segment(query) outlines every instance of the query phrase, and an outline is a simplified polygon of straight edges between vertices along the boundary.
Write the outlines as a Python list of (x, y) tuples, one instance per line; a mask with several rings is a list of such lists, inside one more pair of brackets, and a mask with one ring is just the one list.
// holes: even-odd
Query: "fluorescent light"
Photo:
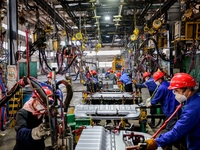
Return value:
[(105, 20), (110, 20), (110, 16), (105, 16)]
[[(18, 34), (24, 36), (26, 36), (26, 32), (19, 30), (18, 29)], [(2, 27), (4, 27), (7, 31), (7, 27), (8, 28), (6, 24), (2, 23)], [(32, 40), (32, 36), (29, 32), (29, 36)]]
[(120, 54), (120, 50), (109, 50), (111, 51), (108, 50), (106, 51), (99, 51), (97, 54), (95, 51), (89, 52), (91, 51), (85, 51), (84, 53), (88, 54), (86, 55), (89, 56), (94, 56), (98, 55), (96, 56), (101, 55), (115, 55)]
[(99, 62), (99, 67), (112, 67), (112, 62)]

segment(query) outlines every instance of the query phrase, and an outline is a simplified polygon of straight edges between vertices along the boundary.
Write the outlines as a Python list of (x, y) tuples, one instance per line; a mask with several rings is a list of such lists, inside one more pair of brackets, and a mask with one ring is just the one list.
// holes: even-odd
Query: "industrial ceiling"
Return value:
[[(52, 34), (58, 33), (59, 36), (66, 36), (68, 40), (71, 40), (77, 33), (81, 32), (87, 41), (86, 44), (89, 43), (93, 49), (98, 43), (102, 43), (102, 48), (110, 46), (111, 48), (118, 47), (126, 47), (130, 40), (130, 36), (132, 35), (135, 28), (138, 28), (140, 33), (144, 33), (144, 26), (148, 25), (150, 29), (154, 20), (162, 17), (173, 4), (177, 2), (177, 0), (18, 0), (18, 21), (20, 26), (25, 26), (27, 21), (32, 29), (41, 28), (48, 28), (49, 24), (53, 29)], [(5, 9), (6, 9), (6, 2), (7, 1), (3, 0)], [(111, 17), (106, 20), (106, 16)], [(62, 33), (66, 30), (66, 35)]]

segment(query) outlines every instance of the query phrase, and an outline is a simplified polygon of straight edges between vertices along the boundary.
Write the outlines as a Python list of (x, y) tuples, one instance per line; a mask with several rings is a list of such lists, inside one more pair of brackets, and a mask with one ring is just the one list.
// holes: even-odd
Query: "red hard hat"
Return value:
[(116, 74), (117, 77), (120, 77), (121, 75), (120, 71), (119, 73), (118, 71)]
[(50, 72), (47, 76), (47, 78), (52, 78), (52, 72)]
[[(42, 88), (45, 92), (48, 97), (49, 95), (49, 99), (53, 99), (52, 96), (53, 93), (52, 92), (48, 87), (44, 86), (42, 86)], [(32, 97), (35, 98), (36, 98), (36, 96), (35, 92), (33, 92)]]
[(171, 90), (179, 88), (184, 88), (195, 87), (196, 85), (195, 79), (190, 75), (186, 73), (179, 73), (175, 74), (170, 83), (170, 86), (167, 88)]
[(95, 70), (90, 70), (90, 74), (92, 75), (96, 75), (97, 74)]
[(113, 70), (111, 68), (110, 73), (113, 73)]
[(149, 76), (151, 76), (151, 73), (149, 72), (145, 72), (143, 75), (143, 79)]
[(157, 73), (156, 71), (153, 75), (154, 82), (155, 81), (156, 81), (161, 78), (164, 77), (165, 74), (163, 72), (159, 71)]

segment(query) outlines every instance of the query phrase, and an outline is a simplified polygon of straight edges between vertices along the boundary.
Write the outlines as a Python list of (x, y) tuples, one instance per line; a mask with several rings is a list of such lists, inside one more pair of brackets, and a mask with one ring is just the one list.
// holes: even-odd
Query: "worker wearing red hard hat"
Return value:
[[(144, 72), (143, 76), (143, 80), (145, 80), (145, 82), (143, 83), (137, 83), (134, 85), (138, 88), (147, 88), (151, 97), (154, 95), (152, 94), (156, 92), (156, 90), (157, 86), (155, 82), (154, 83), (154, 79), (151, 77), (151, 73), (149, 72)], [(152, 107), (150, 109), (150, 114), (152, 115), (156, 113), (156, 108)], [(152, 116), (151, 121), (149, 124), (151, 126), (155, 126), (155, 118), (153, 117)], [(149, 99), (151, 99), (150, 97)]]
[[(153, 76), (154, 82), (159, 86), (155, 95), (152, 99), (147, 105), (148, 106), (156, 105), (156, 104), (160, 103), (162, 110), (167, 120), (170, 117), (175, 110), (176, 108), (179, 104), (171, 90), (168, 89), (168, 88), (170, 84), (168, 81), (164, 80), (164, 78), (165, 74), (163, 72), (159, 71), (158, 71), (153, 74)], [(173, 126), (176, 122), (181, 112), (181, 109), (177, 114), (176, 116), (175, 116), (167, 123), (166, 128), (167, 131), (170, 131)], [(169, 145), (168, 148), (170, 149), (172, 146), (173, 145)]]
[[(50, 133), (50, 129), (48, 123), (44, 123), (43, 120), (44, 111), (46, 110), (45, 105), (40, 103), (39, 99), (37, 98), (41, 96), (36, 92), (37, 93), (34, 92), (31, 97), (17, 113), (16, 118), (16, 123), (15, 127), (16, 133), (16, 143), (13, 150), (43, 150), (45, 149), (45, 145), (44, 143), (45, 137), (49, 135)], [(42, 87), (42, 88), (48, 97), (49, 96), (52, 101), (52, 91), (46, 87)]]
[(116, 77), (113, 70), (112, 69), (108, 72), (110, 73), (106, 75), (105, 78), (109, 78), (108, 79), (113, 81), (113, 85), (116, 84)]
[(151, 77), (151, 73), (149, 72), (145, 72), (143, 75), (143, 79), (146, 81), (142, 84), (135, 83), (137, 84), (135, 85), (139, 88), (148, 88), (150, 96), (152, 95), (155, 90), (157, 86), (154, 81), (155, 80)]
[(159, 137), (154, 140), (155, 139), (150, 139), (146, 141), (148, 143), (147, 150), (156, 149), (157, 146), (164, 147), (183, 138), (187, 139), (186, 140), (187, 148), (189, 150), (198, 150), (200, 147), (200, 99), (200, 95), (199, 94), (195, 92), (196, 83), (193, 77), (188, 74), (184, 73), (179, 73), (175, 74), (170, 83), (170, 85), (167, 89), (172, 90), (175, 95), (176, 100), (180, 103), (185, 103), (184, 108), (181, 115), (179, 119), (171, 130), (165, 133), (160, 135)]
[(153, 75), (154, 82), (159, 86), (156, 93), (154, 97), (149, 104), (150, 105), (155, 105), (159, 103), (160, 103), (164, 114), (165, 114), (166, 117), (169, 117), (174, 111), (179, 104), (175, 99), (175, 97), (171, 90), (168, 90), (169, 85), (170, 83), (165, 80), (164, 81), (164, 76), (165, 74), (163, 72), (159, 71), (157, 73), (156, 71)]
[[(50, 72), (47, 76), (47, 81), (44, 82), (48, 85), (51, 85), (52, 83), (53, 76), (53, 72)], [(56, 79), (56, 76), (55, 77)], [(56, 81), (55, 80), (55, 82), (56, 82)]]

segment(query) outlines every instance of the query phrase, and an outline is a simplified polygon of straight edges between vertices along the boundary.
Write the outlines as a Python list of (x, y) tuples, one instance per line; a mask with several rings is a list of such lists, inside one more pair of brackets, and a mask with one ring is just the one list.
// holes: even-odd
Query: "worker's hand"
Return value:
[(147, 144), (146, 150), (155, 150), (159, 147), (158, 146), (156, 142), (152, 137), (151, 139), (149, 139), (145, 141)]
[(135, 84), (138, 82), (135, 80), (133, 80), (132, 83)]
[(151, 98), (147, 98), (146, 100), (146, 104), (150, 103), (151, 102)]
[(146, 107), (151, 107), (151, 105), (152, 107), (151, 102), (148, 102), (146, 105)]
[(50, 135), (50, 130), (49, 125), (45, 123), (41, 123), (38, 127), (33, 128), (31, 134), (33, 139), (35, 140), (39, 140), (46, 136)]

